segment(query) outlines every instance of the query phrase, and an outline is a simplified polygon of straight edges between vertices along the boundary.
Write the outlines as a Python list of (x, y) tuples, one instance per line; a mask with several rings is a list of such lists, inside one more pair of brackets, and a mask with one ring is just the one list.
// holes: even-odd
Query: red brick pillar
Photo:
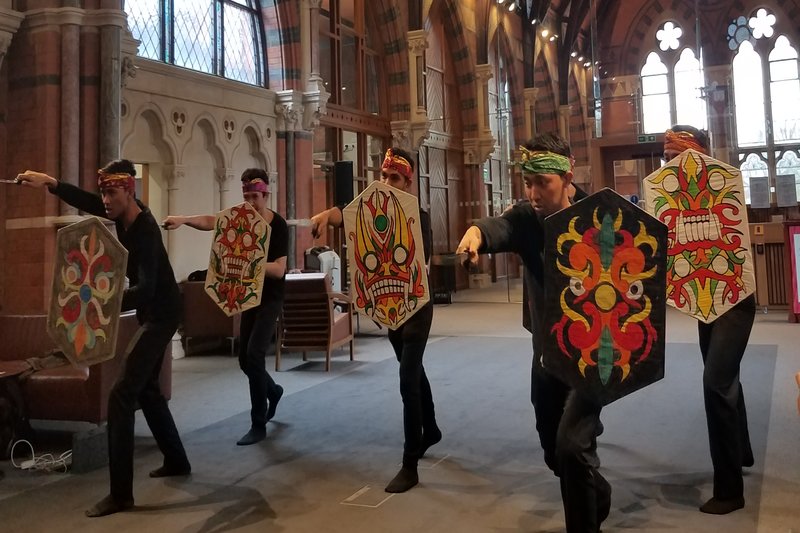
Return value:
[[(95, 188), (95, 172), (100, 164), (99, 147), (107, 154), (117, 154), (119, 149), (119, 65), (118, 56), (120, 33), (126, 22), (118, 0), (102, 0), (84, 3), (89, 9), (62, 7), (60, 0), (40, 0), (26, 16), (4, 58), (0, 80), (0, 116), (4, 116), (5, 135), (0, 134), (0, 172), (4, 178), (29, 169), (36, 169), (86, 188)], [(60, 217), (75, 211), (61, 207), (57, 198), (46, 191), (7, 186), (0, 197), (4, 234), (1, 241), (6, 253), (0, 260), (0, 305), (3, 313), (29, 313), (44, 312), (49, 302), (56, 228), (69, 220)], [(100, 129), (98, 109), (100, 101), (113, 117)], [(101, 40), (107, 48), (105, 68), (101, 62)], [(105, 76), (105, 92), (100, 91), (101, 75)], [(97, 131), (103, 132), (103, 144)]]

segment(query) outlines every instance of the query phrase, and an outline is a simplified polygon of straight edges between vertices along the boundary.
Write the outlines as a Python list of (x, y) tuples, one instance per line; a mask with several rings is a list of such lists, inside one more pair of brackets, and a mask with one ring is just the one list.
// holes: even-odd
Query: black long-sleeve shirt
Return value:
[[(544, 293), (544, 220), (535, 210), (530, 202), (521, 202), (499, 217), (489, 217), (478, 220), (474, 224), (481, 232), (483, 241), (479, 253), (511, 252), (518, 254), (525, 267), (523, 285), (525, 290), (523, 324), (532, 334), (534, 357), (536, 361), (541, 362), (542, 349), (544, 338), (541, 315), (539, 311), (543, 303)], [(588, 196), (583, 190), (576, 186), (575, 202)]]
[[(128, 250), (127, 273), (129, 280), (129, 288), (125, 290), (122, 303), (122, 310), (135, 309), (138, 321), (142, 324), (147, 322), (164, 323), (177, 323), (180, 317), (181, 305), (181, 297), (167, 253), (163, 243), (159, 227), (150, 210), (138, 200), (136, 200), (142, 211), (127, 230), (120, 221), (114, 221), (118, 240)], [(69, 184), (59, 182), (57, 186), (49, 190), (67, 203), (86, 213), (103, 218), (108, 218), (101, 197)]]

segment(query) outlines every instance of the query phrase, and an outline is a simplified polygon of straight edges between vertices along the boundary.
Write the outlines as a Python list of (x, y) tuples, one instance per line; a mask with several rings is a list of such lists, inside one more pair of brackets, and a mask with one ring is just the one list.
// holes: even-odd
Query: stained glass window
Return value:
[(127, 0), (125, 4), (129, 27), (134, 37), (140, 41), (139, 56), (162, 61), (183, 67), (255, 85), (263, 85), (265, 81), (261, 25), (257, 0)]

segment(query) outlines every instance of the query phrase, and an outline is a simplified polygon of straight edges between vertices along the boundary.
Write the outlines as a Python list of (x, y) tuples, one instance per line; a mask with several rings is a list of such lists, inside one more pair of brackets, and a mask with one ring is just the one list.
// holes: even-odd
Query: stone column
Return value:
[(308, 6), (308, 39), (303, 41), (304, 72), (306, 69), (305, 65), (307, 61), (309, 74), (307, 91), (319, 90), (323, 90), (323, 81), (320, 74), (319, 51), (319, 19), (322, 0), (307, 0)]
[[(60, 149), (61, 153), (59, 179), (75, 186), (80, 186), (80, 38), (80, 19), (75, 23), (61, 25), (61, 124)], [(77, 209), (61, 201), (60, 206), (60, 215), (74, 215), (78, 213)]]
[[(296, 219), (296, 157), (295, 134), (298, 128), (302, 127), (304, 108), (302, 104), (302, 94), (292, 90), (287, 91), (281, 91), (277, 93), (275, 110), (277, 117), (279, 135), (283, 135), (285, 139), (285, 203), (286, 207), (285, 218), (290, 219)], [(289, 242), (287, 260), (287, 269), (295, 268), (296, 260), (296, 226), (289, 226)]]
[(527, 136), (530, 138), (534, 137), (537, 133), (536, 128), (537, 128), (535, 111), (535, 105), (539, 90), (538, 88), (530, 87), (524, 89), (524, 111), (525, 127), (527, 132)]
[(572, 105), (568, 104), (559, 106), (558, 110), (559, 122), (559, 133), (562, 138), (568, 143), (570, 142), (570, 118), (572, 111)]
[(99, 157), (101, 164), (119, 158), (120, 148), (120, 115), (121, 93), (121, 30), (119, 26), (113, 25), (105, 25), (100, 27), (100, 100)]
[(735, 147), (733, 143), (735, 138), (734, 132), (730, 131), (731, 122), (729, 116), (732, 111), (731, 106), (732, 74), (732, 65), (729, 63), (724, 65), (710, 66), (705, 69), (708, 86), (703, 91), (706, 98), (708, 117), (708, 129), (711, 146), (711, 151), (714, 157), (726, 162), (736, 161)]
[(482, 137), (486, 132), (491, 136), (491, 131), (489, 115), (489, 104), (488, 99), (489, 95), (488, 84), (489, 80), (493, 77), (492, 65), (488, 64), (481, 64), (475, 66), (475, 71), (477, 87), (478, 121), (478, 130)]

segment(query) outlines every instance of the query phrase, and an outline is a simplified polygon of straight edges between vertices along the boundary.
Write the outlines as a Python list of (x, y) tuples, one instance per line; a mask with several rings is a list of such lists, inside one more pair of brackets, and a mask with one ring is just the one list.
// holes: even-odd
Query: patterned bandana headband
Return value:
[(261, 192), (266, 194), (269, 192), (267, 183), (258, 177), (247, 182), (243, 182), (242, 187), (243, 193), (254, 192)]
[(98, 171), (98, 188), (101, 189), (118, 188), (129, 191), (135, 191), (135, 177), (127, 173), (110, 173), (104, 172), (102, 169)]
[(391, 148), (386, 151), (384, 160), (381, 169), (384, 170), (391, 170), (395, 171), (409, 179), (413, 179), (413, 172), (412, 167), (408, 160), (403, 157), (394, 154)]
[(695, 136), (688, 132), (682, 131), (676, 132), (670, 129), (665, 132), (664, 151), (673, 151), (681, 153), (688, 149), (692, 149), (701, 153), (708, 155), (708, 150), (700, 145)]
[(521, 153), (521, 157), (517, 164), (524, 172), (532, 174), (562, 174), (572, 170), (572, 163), (569, 157), (549, 151), (532, 151), (522, 146), (517, 147)]

